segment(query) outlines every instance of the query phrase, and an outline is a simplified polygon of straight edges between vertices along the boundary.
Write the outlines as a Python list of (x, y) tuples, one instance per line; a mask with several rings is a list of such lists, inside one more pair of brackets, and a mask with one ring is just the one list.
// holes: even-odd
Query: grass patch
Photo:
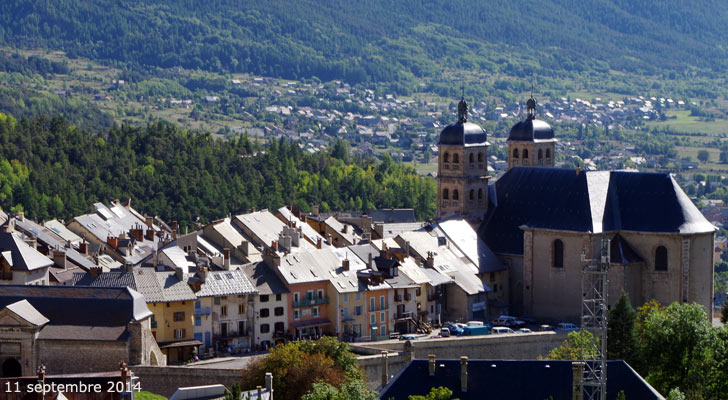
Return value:
[(725, 120), (718, 119), (712, 120), (704, 120), (706, 118), (690, 116), (690, 111), (686, 110), (674, 110), (665, 112), (670, 119), (663, 121), (650, 121), (645, 123), (649, 127), (658, 127), (665, 128), (678, 133), (703, 133), (715, 136), (728, 133), (728, 126)]
[(135, 392), (134, 396), (136, 400), (167, 400), (167, 398), (163, 396), (146, 391)]

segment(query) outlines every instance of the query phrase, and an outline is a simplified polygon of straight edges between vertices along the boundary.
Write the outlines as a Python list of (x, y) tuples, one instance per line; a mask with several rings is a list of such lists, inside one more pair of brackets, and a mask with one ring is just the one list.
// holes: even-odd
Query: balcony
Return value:
[(208, 315), (211, 313), (211, 309), (208, 305), (207, 307), (203, 307), (195, 308), (194, 310), (194, 314), (195, 316), (200, 315)]
[(297, 301), (293, 301), (293, 307), (296, 308), (309, 306), (313, 306), (323, 304), (328, 304), (329, 302), (329, 298), (327, 297), (320, 298), (316, 297), (312, 298), (305, 298), (301, 300)]

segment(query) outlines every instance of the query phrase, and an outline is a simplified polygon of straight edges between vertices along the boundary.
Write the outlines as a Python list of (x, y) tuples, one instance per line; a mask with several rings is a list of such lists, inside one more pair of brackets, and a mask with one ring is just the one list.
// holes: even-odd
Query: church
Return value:
[(466, 219), (477, 225), (479, 236), (509, 270), (509, 313), (553, 320), (577, 320), (581, 312), (582, 252), (588, 260), (597, 256), (603, 238), (610, 240), (610, 260), (608, 293), (610, 305), (615, 304), (622, 290), (627, 292), (635, 308), (654, 298), (664, 306), (676, 301), (702, 304), (712, 318), (713, 272), (713, 246), (716, 229), (700, 212), (668, 173), (613, 171), (585, 171), (555, 168), (556, 138), (550, 124), (536, 118), (537, 101), (532, 96), (527, 103), (527, 117), (510, 128), (508, 140), (508, 170), (493, 183), (487, 173), (487, 134), (479, 125), (467, 121), (468, 107), (463, 98), (458, 105), (458, 121), (442, 129), (439, 139), (438, 170), (438, 220)]

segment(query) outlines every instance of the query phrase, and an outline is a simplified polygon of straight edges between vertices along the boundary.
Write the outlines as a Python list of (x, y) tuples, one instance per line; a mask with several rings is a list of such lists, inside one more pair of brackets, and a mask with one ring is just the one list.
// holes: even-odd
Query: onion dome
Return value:
[(468, 109), (467, 102), (462, 98), (458, 104), (458, 121), (454, 124), (448, 125), (441, 131), (438, 144), (441, 145), (459, 145), (463, 146), (472, 145), (486, 145), (487, 137), (485, 130), (478, 125), (473, 123), (467, 122), (467, 115)]

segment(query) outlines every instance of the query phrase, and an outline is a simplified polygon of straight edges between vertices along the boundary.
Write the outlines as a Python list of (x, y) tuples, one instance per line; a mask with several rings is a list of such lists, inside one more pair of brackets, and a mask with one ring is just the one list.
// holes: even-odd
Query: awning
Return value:
[(293, 328), (307, 328), (320, 326), (331, 325), (332, 323), (327, 319), (311, 319), (313, 320), (297, 321), (292, 323)]
[(199, 346), (203, 344), (201, 341), (195, 340), (186, 340), (188, 341), (183, 341), (164, 344), (165, 345), (159, 345), (160, 349), (170, 348), (181, 347), (195, 346)]

